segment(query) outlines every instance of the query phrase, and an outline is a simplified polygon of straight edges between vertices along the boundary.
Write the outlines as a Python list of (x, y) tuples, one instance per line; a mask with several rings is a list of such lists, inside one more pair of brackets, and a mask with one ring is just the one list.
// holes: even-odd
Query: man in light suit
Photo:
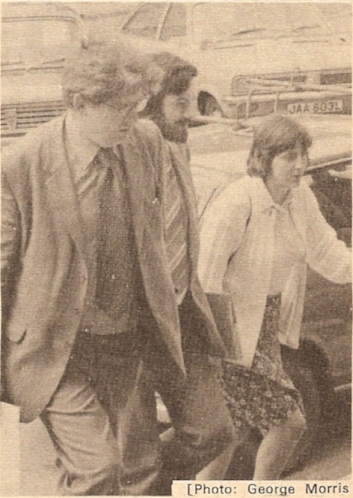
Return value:
[[(179, 445), (185, 438), (194, 439), (202, 435), (207, 442), (211, 441), (214, 428), (214, 422), (221, 412), (225, 420), (224, 402), (216, 381), (215, 369), (209, 357), (212, 353), (207, 330), (214, 328), (214, 322), (205, 294), (201, 288), (197, 274), (199, 244), (197, 202), (189, 162), (190, 157), (187, 143), (189, 122), (197, 111), (197, 104), (196, 68), (184, 60), (168, 52), (163, 52), (154, 56), (154, 61), (164, 76), (154, 95), (150, 98), (142, 114), (156, 123), (160, 129), (165, 140), (166, 155), (169, 159), (166, 175), (166, 184), (164, 200), (167, 257), (178, 307), (185, 363), (190, 383), (183, 389), (173, 383), (170, 368), (164, 361), (164, 354), (156, 362), (158, 369), (150, 365), (153, 380), (150, 384), (160, 395), (168, 410), (173, 427), (162, 435), (165, 468), (179, 470), (179, 475), (175, 473), (175, 478), (192, 478), (211, 461), (214, 456), (219, 454), (219, 447), (213, 448), (209, 443), (205, 447), (207, 454), (200, 452), (192, 458), (187, 458), (184, 452), (180, 451)], [(224, 477), (229, 461), (228, 456), (213, 475), (212, 479), (220, 479)], [(228, 303), (226, 296), (217, 296), (217, 304), (220, 312), (226, 311)], [(180, 461), (183, 457), (184, 471), (180, 472)], [(172, 391), (168, 390), (168, 380), (172, 385)], [(231, 447), (231, 436), (226, 451)]]
[[(165, 252), (163, 214), (165, 153), (163, 141), (157, 127), (149, 122), (137, 122), (137, 111), (151, 83), (148, 74), (147, 59), (122, 43), (105, 43), (92, 40), (75, 49), (67, 60), (63, 80), (63, 96), (68, 108), (66, 114), (32, 131), (2, 154), (2, 300), (3, 306), (2, 375), (6, 400), (21, 407), (21, 420), (28, 422), (40, 415), (56, 448), (61, 476), (59, 484), (61, 495), (144, 495), (156, 489), (160, 474), (160, 447), (156, 423), (156, 414), (146, 408), (150, 401), (144, 394), (145, 375), (142, 361), (149, 349), (162, 351), (178, 385), (188, 385), (181, 337), (177, 303)], [(221, 442), (213, 446), (216, 453), (221, 452), (231, 431), (231, 422), (221, 412), (213, 426), (212, 436)], [(206, 334), (210, 354), (223, 355), (222, 342), (210, 318)], [(202, 436), (184, 444), (185, 452), (190, 445), (204, 452), (205, 442)], [(199, 313), (209, 312), (200, 290)], [(149, 336), (142, 324), (148, 324)]]

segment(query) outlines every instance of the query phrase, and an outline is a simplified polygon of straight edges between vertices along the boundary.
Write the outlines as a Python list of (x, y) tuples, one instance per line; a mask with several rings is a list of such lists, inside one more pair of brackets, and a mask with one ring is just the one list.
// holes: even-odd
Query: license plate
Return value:
[(306, 113), (310, 114), (331, 113), (338, 113), (343, 111), (343, 100), (330, 100), (328, 101), (302, 102), (298, 102), (292, 103), (287, 105), (287, 110), (289, 114), (301, 114)]

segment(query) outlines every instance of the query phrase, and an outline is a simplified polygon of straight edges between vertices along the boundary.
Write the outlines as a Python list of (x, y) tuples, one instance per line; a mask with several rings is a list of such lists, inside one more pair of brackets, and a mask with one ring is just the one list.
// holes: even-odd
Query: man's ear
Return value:
[(81, 94), (77, 93), (79, 94), (75, 94), (73, 98), (73, 108), (76, 110), (80, 110), (84, 108), (85, 107), (85, 103), (84, 99)]
[(163, 86), (163, 82), (166, 72), (159, 66), (153, 62), (149, 65), (149, 66), (146, 72), (147, 79), (149, 80), (149, 91), (150, 95), (155, 96), (161, 91)]

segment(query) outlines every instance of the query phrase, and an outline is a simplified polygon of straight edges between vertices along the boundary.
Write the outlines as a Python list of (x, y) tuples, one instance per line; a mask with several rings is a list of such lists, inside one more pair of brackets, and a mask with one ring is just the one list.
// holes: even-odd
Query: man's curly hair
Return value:
[(162, 52), (153, 56), (152, 63), (163, 70), (164, 74), (158, 93), (151, 96), (143, 113), (144, 116), (148, 116), (152, 118), (155, 116), (160, 115), (164, 97), (169, 94), (178, 95), (188, 90), (194, 77), (196, 77), (198, 73), (196, 67), (179, 57), (168, 52)]
[(101, 104), (114, 97), (125, 96), (135, 92), (140, 88), (145, 87), (147, 91), (149, 86), (146, 75), (152, 58), (136, 51), (124, 40), (113, 40), (108, 43), (102, 40), (95, 39), (89, 41), (87, 45), (74, 46), (67, 58), (62, 80), (63, 96), (65, 104), (70, 108), (73, 104), (74, 94), (80, 94), (87, 101), (93, 104)]

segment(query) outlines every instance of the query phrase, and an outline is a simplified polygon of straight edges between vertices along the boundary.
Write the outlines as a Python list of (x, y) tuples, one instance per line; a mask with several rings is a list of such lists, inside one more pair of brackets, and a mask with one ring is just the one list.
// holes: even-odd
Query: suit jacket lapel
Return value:
[(196, 202), (196, 196), (192, 179), (190, 165), (185, 151), (185, 155), (180, 145), (173, 142), (168, 142), (170, 148), (172, 159), (175, 169), (180, 181), (181, 187), (183, 191), (187, 209), (189, 225), (188, 223), (189, 231), (189, 250), (192, 261), (194, 262), (198, 252), (198, 216)]
[(87, 259), (86, 249), (88, 245), (87, 237), (84, 231), (84, 225), (80, 214), (79, 207), (69, 167), (64, 140), (64, 128), (65, 118), (54, 122), (54, 131), (52, 139), (48, 148), (48, 158), (45, 165), (46, 169), (46, 185), (48, 190), (50, 203), (59, 215), (55, 218), (62, 224), (64, 229), (69, 233), (77, 247), (85, 259)]
[(125, 169), (128, 181), (129, 195), (132, 215), (132, 219), (135, 235), (137, 250), (140, 252), (142, 244), (144, 225), (144, 192), (148, 184), (149, 180), (153, 180), (154, 176), (148, 174), (148, 170), (151, 166), (148, 160), (148, 154), (141, 139), (138, 142), (133, 128), (129, 133), (120, 147), (121, 154), (125, 165)]

